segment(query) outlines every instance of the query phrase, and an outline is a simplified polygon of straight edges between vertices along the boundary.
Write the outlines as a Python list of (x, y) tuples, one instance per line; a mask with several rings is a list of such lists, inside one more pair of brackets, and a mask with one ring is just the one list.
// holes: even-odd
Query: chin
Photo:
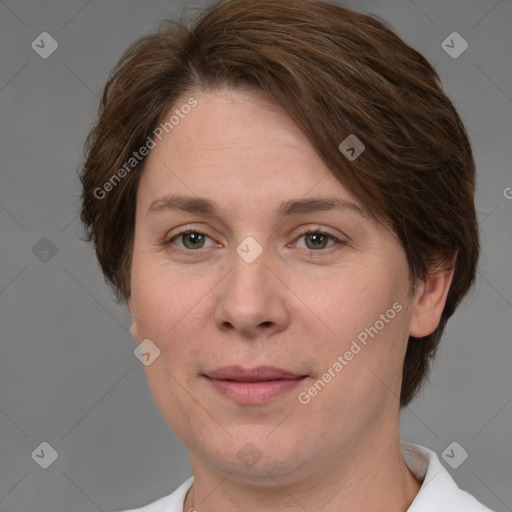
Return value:
[(280, 482), (285, 482), (286, 476), (300, 471), (300, 462), (295, 458), (288, 456), (279, 457), (277, 453), (271, 456), (264, 456), (252, 465), (240, 463), (238, 460), (233, 464), (233, 459), (218, 461), (216, 465), (217, 469), (230, 475), (229, 479), (236, 482), (263, 486), (267, 485), (274, 486), (276, 478)]
[(226, 435), (226, 446), (219, 446), (216, 454), (210, 454), (211, 462), (220, 470), (227, 474), (231, 473), (230, 479), (253, 484), (255, 479), (260, 480), (262, 485), (269, 483), (276, 484), (272, 477), (278, 479), (303, 468), (306, 463), (304, 459), (304, 452), (301, 448), (299, 440), (292, 442), (293, 437), (283, 429), (279, 436), (276, 432), (269, 434), (274, 427), (263, 426), (259, 429), (249, 425), (247, 427), (253, 430), (246, 435), (234, 435), (232, 439)]

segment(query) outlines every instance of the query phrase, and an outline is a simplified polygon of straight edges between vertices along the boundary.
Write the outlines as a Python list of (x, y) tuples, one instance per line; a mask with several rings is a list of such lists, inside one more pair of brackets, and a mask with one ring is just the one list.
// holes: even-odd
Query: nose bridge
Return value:
[(270, 253), (252, 237), (246, 237), (236, 248), (232, 255), (231, 269), (225, 279), (216, 305), (215, 320), (219, 328), (224, 328), (228, 325), (243, 333), (254, 333), (257, 328), (262, 325), (282, 328), (287, 317), (287, 313), (284, 307), (284, 302), (280, 300), (282, 291), (267, 266), (272, 263), (268, 260)]
[[(264, 250), (263, 246), (258, 243), (254, 237), (250, 236), (244, 239), (236, 248), (235, 253), (232, 257), (232, 270), (231, 275), (228, 280), (229, 286), (235, 288), (230, 291), (235, 293), (250, 294), (254, 303), (261, 296), (266, 296), (268, 293), (269, 279), (270, 273), (267, 267), (269, 263), (269, 250)], [(243, 300), (243, 296), (238, 298)]]

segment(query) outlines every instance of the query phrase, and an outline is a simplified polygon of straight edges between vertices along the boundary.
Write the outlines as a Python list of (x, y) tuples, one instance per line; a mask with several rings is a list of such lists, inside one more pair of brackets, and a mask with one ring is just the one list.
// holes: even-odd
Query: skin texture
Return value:
[[(160, 356), (145, 369), (154, 399), (167, 423), (188, 448), (195, 482), (186, 499), (184, 510), (194, 507), (199, 511), (271, 510), (377, 511), (406, 510), (421, 486), (402, 461), (399, 444), (399, 397), (403, 362), (409, 334), (420, 337), (431, 333), (439, 323), (453, 271), (437, 271), (411, 295), (406, 256), (395, 234), (353, 210), (316, 211), (279, 218), (276, 209), (285, 200), (318, 197), (335, 197), (358, 203), (327, 167), (290, 119), (260, 93), (224, 90), (192, 93), (198, 105), (150, 151), (138, 190), (129, 308), (133, 319), (132, 334), (139, 343), (148, 338), (160, 349)], [(265, 364), (309, 376), (299, 387), (258, 405), (240, 405), (216, 391), (202, 374), (228, 364), (249, 368)], [(403, 307), (306, 406), (298, 401), (298, 393), (308, 389), (347, 351), (358, 334), (374, 324), (396, 302)], [(151, 202), (167, 193), (206, 197), (218, 204), (218, 215), (165, 210), (146, 214)], [(253, 237), (264, 250), (256, 260), (248, 264), (235, 250), (247, 236)], [(252, 467), (243, 463), (236, 454), (250, 441), (262, 456)], [(172, 239), (181, 227), (207, 235), (202, 243), (186, 234), (163, 247), (161, 241)], [(344, 243), (338, 243), (299, 233), (304, 226), (326, 232)], [(185, 104), (188, 95), (175, 105)]]

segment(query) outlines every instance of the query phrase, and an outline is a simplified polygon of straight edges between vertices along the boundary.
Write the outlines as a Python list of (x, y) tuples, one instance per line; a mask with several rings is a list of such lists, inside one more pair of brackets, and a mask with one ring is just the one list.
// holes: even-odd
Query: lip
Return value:
[(290, 372), (279, 368), (267, 366), (262, 366), (250, 369), (244, 369), (238, 366), (227, 366), (209, 372), (203, 375), (213, 387), (217, 391), (233, 400), (237, 403), (243, 405), (253, 405), (265, 403), (275, 397), (293, 389), (301, 383), (308, 376), (296, 374)]
[(300, 374), (296, 374), (276, 367), (268, 366), (261, 366), (250, 369), (244, 369), (239, 366), (228, 366), (216, 369), (207, 373), (206, 376), (217, 380), (228, 380), (242, 382), (256, 382), (276, 380), (290, 380), (305, 376)]

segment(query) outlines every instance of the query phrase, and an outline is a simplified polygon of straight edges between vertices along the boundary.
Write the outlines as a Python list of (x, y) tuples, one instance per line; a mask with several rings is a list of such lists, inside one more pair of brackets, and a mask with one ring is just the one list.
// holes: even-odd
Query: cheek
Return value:
[(319, 324), (317, 334), (332, 340), (336, 340), (342, 345), (351, 341), (361, 330), (375, 322), (394, 302), (399, 291), (390, 280), (387, 273), (382, 270), (376, 265), (354, 264), (322, 276), (301, 276), (296, 279), (293, 289), (307, 307), (309, 322), (314, 322)]
[(322, 363), (314, 381), (301, 390), (300, 403), (304, 404), (304, 414), (318, 424), (320, 430), (326, 425), (339, 425), (336, 434), (326, 428), (325, 436), (329, 436), (350, 438), (356, 434), (356, 430), (375, 423), (376, 419), (387, 410), (396, 408), (398, 404), (406, 341), (404, 334), (406, 328), (404, 320), (400, 315), (405, 314), (403, 310), (380, 329), (380, 323), (375, 327), (376, 319), (369, 323), (360, 317), (348, 320), (347, 333), (349, 329), (353, 334), (345, 336), (340, 322), (340, 335), (336, 341), (325, 347), (318, 343), (313, 353), (321, 353)]
[[(372, 400), (376, 393), (389, 393), (379, 378), (395, 390), (402, 371), (402, 366), (407, 340), (409, 313), (407, 307), (407, 282), (398, 269), (383, 268), (376, 261), (366, 265), (354, 265), (328, 278), (316, 280), (314, 286), (309, 278), (305, 277), (297, 288), (301, 297), (307, 297), (306, 303), (311, 314), (305, 322), (318, 324), (310, 340), (310, 348), (319, 362), (317, 378), (325, 375), (325, 380), (329, 380), (329, 392), (323, 393), (325, 398), (348, 406), (357, 404), (359, 400)], [(325, 374), (330, 368), (335, 377)]]
[(202, 312), (207, 303), (204, 299), (212, 285), (204, 275), (181, 274), (171, 269), (158, 257), (143, 256), (134, 256), (132, 268), (132, 303), (134, 316), (137, 324), (137, 331), (140, 338), (149, 338), (157, 345), (164, 356), (170, 351), (173, 356), (171, 360), (183, 365), (194, 356), (194, 345), (195, 333), (202, 328), (205, 318), (209, 317)]
[(169, 270), (169, 267), (146, 254), (134, 257), (132, 267), (132, 303), (140, 339), (150, 339), (160, 349), (160, 354), (151, 365), (144, 367), (147, 380), (155, 402), (168, 424), (172, 425), (179, 437), (186, 436), (190, 423), (199, 424), (204, 420), (197, 417), (194, 407), (190, 406), (190, 395), (187, 390), (191, 388), (190, 377), (195, 372), (194, 363), (201, 358), (198, 342), (205, 302), (201, 300), (207, 292), (207, 287), (201, 283), (200, 279), (189, 279)]

